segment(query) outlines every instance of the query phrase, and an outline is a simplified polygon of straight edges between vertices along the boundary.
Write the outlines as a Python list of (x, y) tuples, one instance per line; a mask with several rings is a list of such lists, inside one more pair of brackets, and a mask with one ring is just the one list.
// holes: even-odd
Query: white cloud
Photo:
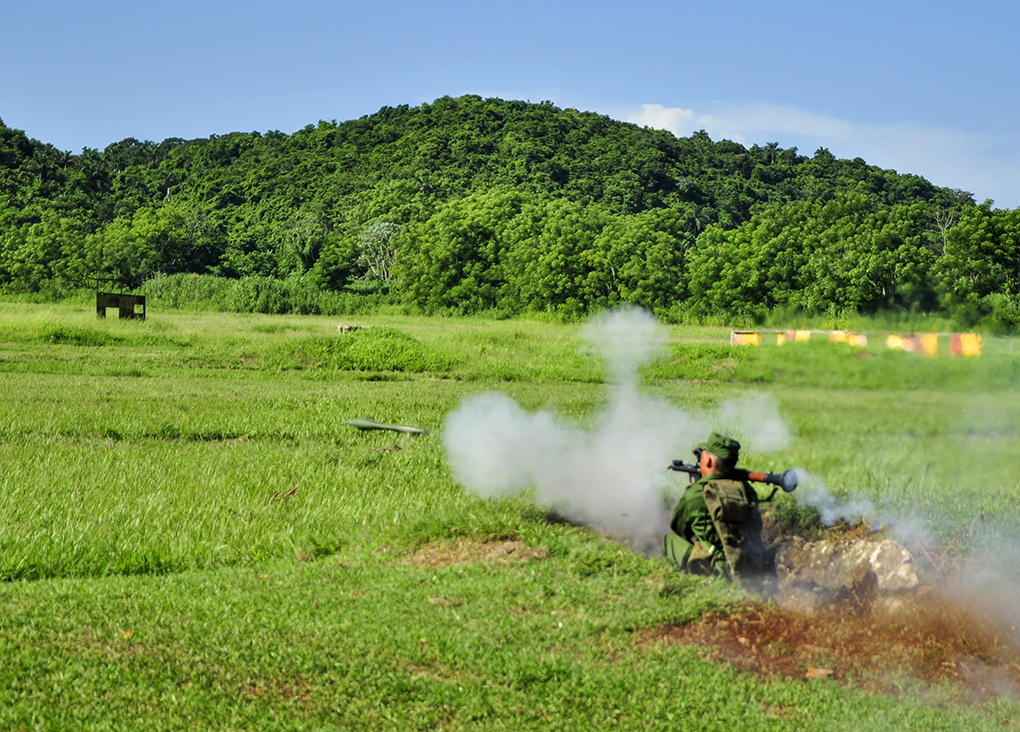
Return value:
[[(638, 124), (656, 129), (663, 129), (671, 131), (675, 134), (685, 136), (696, 130), (700, 121), (692, 110), (680, 108), (668, 108), (658, 104), (644, 104), (640, 114), (628, 118), (627, 120)], [(676, 130), (688, 130), (682, 134)], [(701, 122), (702, 128), (705, 123)]]
[(885, 125), (853, 122), (789, 106), (769, 104), (753, 104), (700, 111), (646, 103), (638, 109), (627, 110), (619, 116), (628, 121), (686, 136), (702, 128), (715, 139), (729, 139), (747, 145), (777, 141), (783, 147), (797, 146), (802, 154), (810, 155), (819, 147), (827, 147), (836, 157), (849, 158), (861, 157), (871, 164), (901, 172), (921, 175), (938, 185), (964, 189), (973, 192), (977, 201), (993, 197), (998, 207), (1020, 207), (1020, 138), (928, 126), (911, 121)]

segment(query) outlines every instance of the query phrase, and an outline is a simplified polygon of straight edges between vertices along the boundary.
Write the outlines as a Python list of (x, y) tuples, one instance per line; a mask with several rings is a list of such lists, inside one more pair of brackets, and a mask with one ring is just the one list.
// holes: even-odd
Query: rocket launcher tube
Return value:
[[(798, 487), (798, 477), (796, 471), (789, 469), (780, 474), (734, 469), (729, 476), (736, 480), (758, 482), (769, 484), (775, 487), (768, 497), (760, 501), (767, 502), (771, 501), (778, 489), (782, 488), (787, 494), (792, 492)], [(684, 463), (680, 460), (674, 460), (668, 468), (678, 472), (685, 472), (691, 476), (691, 481), (695, 482), (701, 478), (700, 465)]]
[(796, 471), (792, 470), (787, 470), (780, 474), (772, 473), (754, 472), (737, 469), (733, 472), (739, 477), (737, 479), (764, 483), (780, 487), (787, 493), (793, 492), (798, 487), (798, 477)]

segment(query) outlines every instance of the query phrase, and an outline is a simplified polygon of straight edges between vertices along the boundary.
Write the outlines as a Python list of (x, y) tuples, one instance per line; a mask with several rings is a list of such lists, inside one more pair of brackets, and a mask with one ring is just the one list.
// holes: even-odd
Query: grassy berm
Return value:
[[(373, 327), (339, 334), (337, 318), (157, 313), (144, 322), (97, 321), (87, 307), (0, 305), (0, 654), (0, 729), (491, 730), (569, 729), (810, 730), (976, 730), (1020, 727), (1015, 634), (992, 623), (980, 608), (935, 598), (894, 619), (840, 612), (801, 615), (758, 604), (726, 584), (674, 574), (659, 558), (641, 556), (595, 531), (558, 520), (524, 495), (495, 502), (474, 497), (454, 482), (440, 441), (444, 418), (467, 395), (499, 389), (524, 405), (590, 427), (606, 400), (603, 363), (578, 348), (577, 327), (534, 322), (364, 315), (346, 323)], [(1020, 397), (1014, 389), (1020, 365), (1012, 340), (988, 338), (981, 359), (936, 359), (825, 343), (754, 349), (730, 348), (723, 329), (676, 327), (667, 356), (646, 368), (644, 391), (701, 414), (752, 389), (774, 399), (794, 436), (787, 446), (766, 455), (747, 452), (744, 463), (768, 469), (807, 467), (838, 499), (867, 498), (881, 515), (903, 517), (929, 538), (918, 564), (932, 585), (971, 559), (1008, 556), (1020, 525)], [(775, 513), (790, 529), (819, 533), (815, 514), (784, 496)], [(357, 416), (427, 428), (426, 436), (356, 431), (342, 423)]]

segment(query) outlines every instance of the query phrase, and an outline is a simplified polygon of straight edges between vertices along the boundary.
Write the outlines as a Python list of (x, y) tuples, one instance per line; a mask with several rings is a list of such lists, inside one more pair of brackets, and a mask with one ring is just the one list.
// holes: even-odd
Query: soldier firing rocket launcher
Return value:
[[(729, 477), (735, 480), (761, 482), (775, 486), (767, 498), (760, 499), (760, 503), (771, 502), (780, 487), (787, 493), (791, 493), (798, 487), (798, 477), (796, 471), (789, 469), (780, 474), (751, 471), (735, 468)], [(674, 460), (669, 467), (670, 470), (687, 473), (690, 477), (691, 483), (698, 481), (702, 476), (699, 465), (703, 448), (694, 448), (695, 464), (685, 463), (681, 460)]]

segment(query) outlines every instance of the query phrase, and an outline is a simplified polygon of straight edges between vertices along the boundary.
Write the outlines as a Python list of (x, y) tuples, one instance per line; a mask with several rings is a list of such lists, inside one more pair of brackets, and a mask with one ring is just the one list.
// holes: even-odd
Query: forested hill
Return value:
[[(64, 290), (85, 284), (96, 273), (138, 283), (158, 273), (194, 272), (231, 277), (301, 278), (324, 289), (381, 292), (429, 310), (552, 310), (572, 314), (623, 301), (700, 317), (762, 317), (779, 305), (809, 310), (906, 308), (967, 310), (975, 319), (1011, 305), (1018, 286), (1016, 213), (975, 205), (970, 195), (818, 150), (810, 158), (772, 144), (749, 147), (697, 133), (686, 138), (552, 105), (466, 96), (413, 107), (386, 108), (359, 120), (311, 125), (295, 133), (238, 133), (188, 141), (173, 138), (157, 143), (129, 139), (77, 155), (61, 152), (0, 123), (0, 287), (8, 291)], [(993, 259), (970, 272), (983, 246)]]

